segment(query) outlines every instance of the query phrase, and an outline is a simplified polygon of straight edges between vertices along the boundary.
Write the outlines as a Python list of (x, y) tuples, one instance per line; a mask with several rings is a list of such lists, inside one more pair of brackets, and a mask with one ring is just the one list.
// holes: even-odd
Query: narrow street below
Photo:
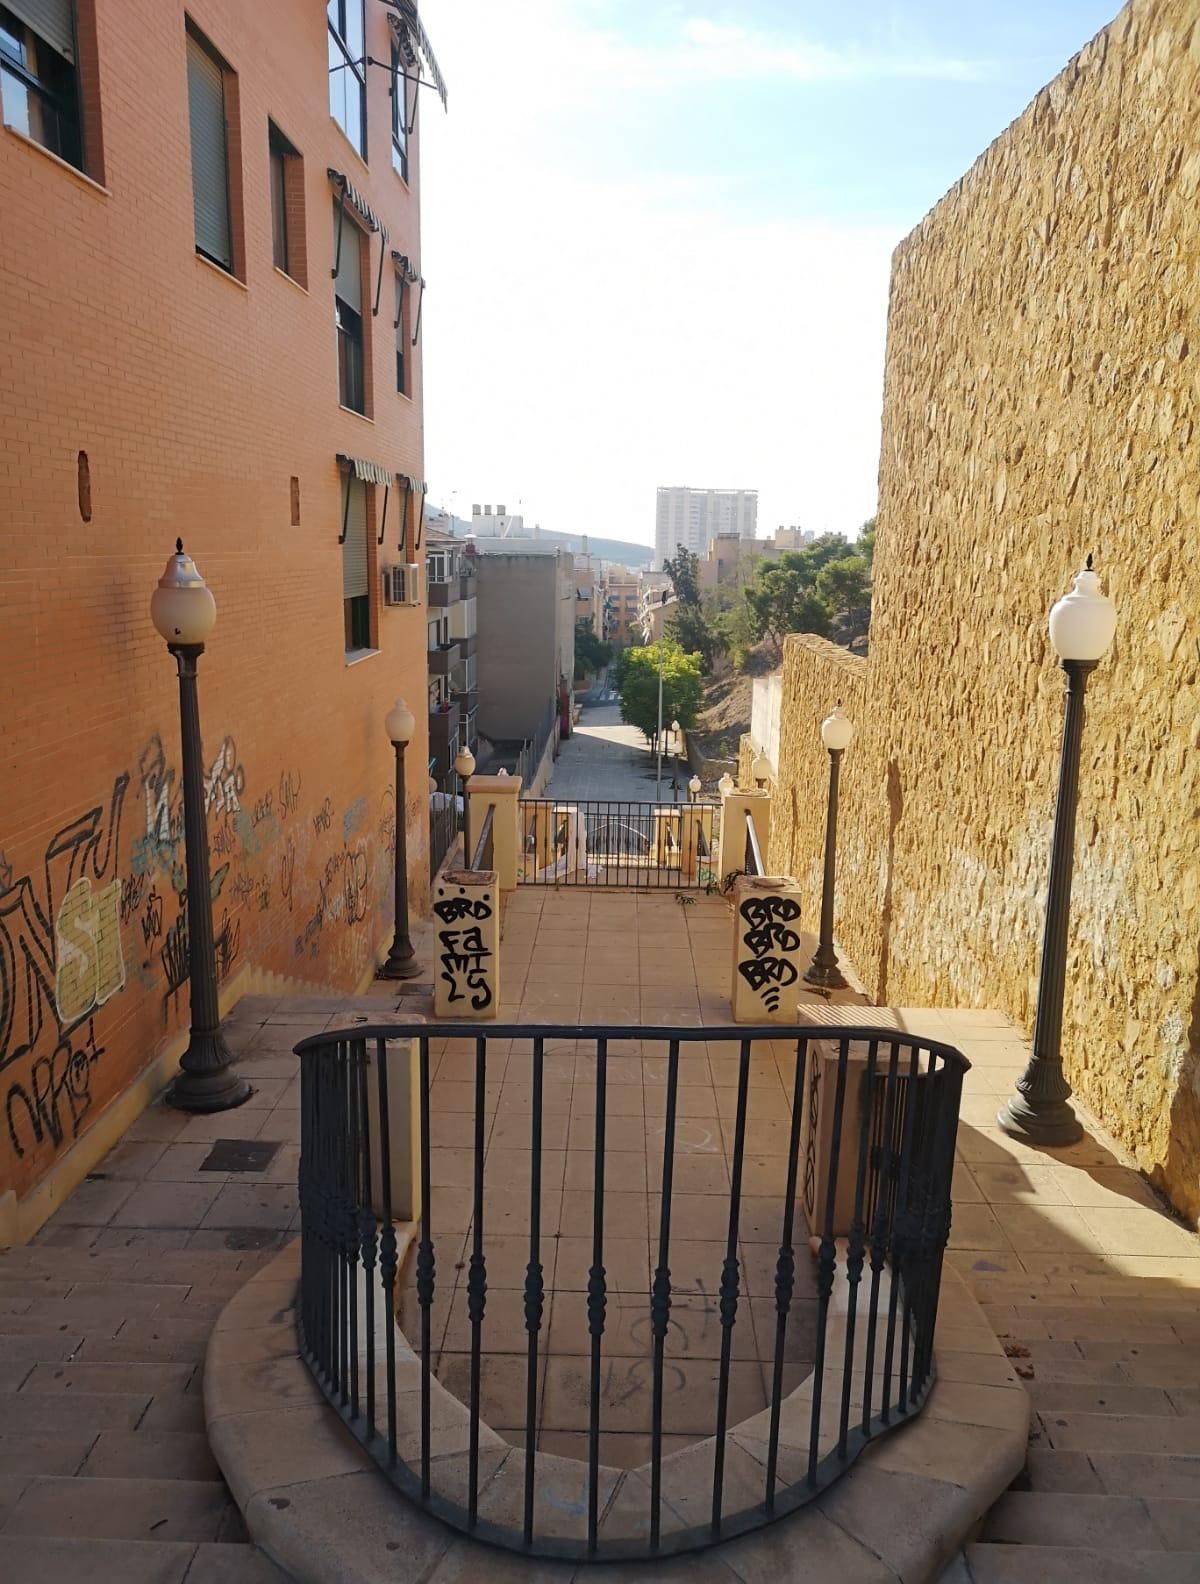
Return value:
[[(586, 696), (580, 721), (563, 745), (544, 796), (556, 799), (597, 799), (651, 802), (656, 800), (655, 759), (640, 729), (622, 723), (617, 695), (602, 681)], [(662, 802), (673, 801), (671, 759), (663, 754)], [(678, 775), (681, 800), (686, 798), (687, 769), (680, 765)]]

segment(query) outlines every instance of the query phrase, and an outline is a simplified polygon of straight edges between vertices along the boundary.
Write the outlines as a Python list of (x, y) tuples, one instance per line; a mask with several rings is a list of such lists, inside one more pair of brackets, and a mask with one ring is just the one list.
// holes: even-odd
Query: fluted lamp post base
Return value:
[(378, 971), (378, 978), (400, 980), (418, 977), (424, 971), (412, 948), (411, 943), (407, 944), (407, 953), (402, 944), (398, 951), (395, 946)]
[[(1045, 1064), (1041, 1058), (1034, 1056), (1016, 1085), (1016, 1093), (997, 1115), (997, 1126), (1010, 1137), (1034, 1146), (1067, 1146), (1081, 1139), (1084, 1130), (1067, 1098), (1070, 1092), (1058, 1064)], [(1066, 1095), (1060, 1092), (1065, 1087)]]
[(181, 1059), (181, 1070), (167, 1091), (166, 1102), (174, 1108), (197, 1113), (213, 1113), (237, 1107), (249, 1098), (252, 1086), (232, 1067), (232, 1060), (219, 1031), (202, 1033), (193, 1032), (187, 1049)]

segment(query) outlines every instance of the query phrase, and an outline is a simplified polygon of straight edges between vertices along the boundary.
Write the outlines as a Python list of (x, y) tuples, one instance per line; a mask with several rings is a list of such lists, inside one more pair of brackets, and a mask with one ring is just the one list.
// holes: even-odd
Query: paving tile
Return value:
[(162, 1543), (0, 1534), (0, 1577), (37, 1584), (137, 1584), (181, 1584), (196, 1554), (196, 1546), (186, 1542)]
[(187, 1575), (187, 1584), (290, 1584), (289, 1578), (262, 1552), (255, 1547), (245, 1544), (227, 1544), (202, 1543), (196, 1547), (195, 1555)]
[[(77, 1471), (82, 1478), (100, 1477), (127, 1480), (166, 1479), (217, 1481), (221, 1476), (205, 1434), (185, 1431), (158, 1431), (141, 1429), (132, 1431), (103, 1431), (93, 1442)], [(42, 1472), (69, 1472), (46, 1470)]]
[(202, 1227), (259, 1227), (279, 1229), (288, 1225), (298, 1209), (297, 1189), (288, 1185), (269, 1184), (261, 1181), (254, 1183), (230, 1182), (222, 1186), (211, 1203), (201, 1223)]
[(230, 1497), (220, 1481), (71, 1479), (49, 1476), (33, 1479), (8, 1517), (4, 1532), (9, 1535), (46, 1535), (100, 1539), (152, 1540), (156, 1542), (215, 1540), (230, 1506)]
[(22, 1390), (28, 1395), (73, 1394), (136, 1394), (178, 1393), (184, 1391), (194, 1372), (192, 1364), (153, 1363), (100, 1363), (70, 1362), (66, 1363), (41, 1363), (34, 1366)]
[(94, 1443), (95, 1437), (85, 1431), (74, 1434), (64, 1431), (58, 1434), (47, 1432), (16, 1433), (5, 1425), (0, 1425), (0, 1478), (19, 1476), (30, 1478), (39, 1475), (73, 1475), (82, 1465)]
[(220, 1191), (220, 1185), (144, 1182), (135, 1186), (114, 1213), (113, 1224), (118, 1227), (151, 1228), (198, 1228)]

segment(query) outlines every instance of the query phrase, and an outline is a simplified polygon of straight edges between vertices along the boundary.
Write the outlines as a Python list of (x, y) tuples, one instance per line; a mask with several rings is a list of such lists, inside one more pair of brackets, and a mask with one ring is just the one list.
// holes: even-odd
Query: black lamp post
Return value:
[(673, 719), (671, 723), (672, 741), (672, 786), (674, 802), (678, 803), (680, 799), (680, 792), (678, 772), (678, 758), (681, 729), (678, 719)]
[(823, 721), (820, 729), (823, 743), (829, 753), (830, 765), (820, 928), (818, 945), (812, 961), (805, 975), (805, 982), (815, 987), (831, 990), (845, 988), (847, 982), (839, 969), (833, 940), (836, 840), (840, 760), (853, 735), (853, 724), (845, 717), (839, 700), (833, 712)]
[(396, 755), (395, 825), (395, 905), (393, 941), (387, 958), (379, 970), (378, 977), (389, 979), (407, 979), (415, 977), (422, 971), (416, 957), (409, 933), (406, 821), (405, 765), (404, 760), (405, 749), (415, 729), (415, 718), (403, 700), (398, 698), (385, 719), (385, 726)]
[(1076, 576), (1072, 592), (1054, 604), (1049, 617), (1050, 638), (1066, 676), (1066, 707), (1055, 812), (1032, 1053), (1013, 1096), (998, 1114), (997, 1123), (1004, 1132), (1029, 1144), (1059, 1146), (1075, 1142), (1084, 1131), (1068, 1101), (1072, 1092), (1063, 1070), (1061, 1044), (1068, 928), (1071, 898), (1080, 758), (1087, 680), (1111, 644), (1116, 625), (1116, 609), (1102, 592), (1089, 554), (1085, 569)]
[(151, 618), (176, 661), (179, 675), (191, 1028), (188, 1046), (180, 1059), (180, 1071), (168, 1091), (167, 1102), (181, 1109), (198, 1112), (215, 1112), (236, 1107), (250, 1097), (250, 1084), (236, 1073), (220, 1029), (209, 869), (209, 854), (203, 785), (203, 761), (198, 707), (197, 664), (216, 619), (216, 605), (212, 594), (178, 538), (175, 555), (170, 558), (151, 600)]

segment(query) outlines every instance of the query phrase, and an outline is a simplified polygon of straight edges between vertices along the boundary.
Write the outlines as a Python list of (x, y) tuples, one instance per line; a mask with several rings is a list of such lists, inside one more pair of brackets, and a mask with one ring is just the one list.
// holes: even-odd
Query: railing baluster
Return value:
[(349, 1044), (344, 1077), (344, 1100), (346, 1120), (346, 1153), (344, 1218), (349, 1306), (349, 1320), (347, 1341), (350, 1369), (350, 1407), (352, 1419), (358, 1417), (360, 1406), (358, 1299), (359, 1216), (358, 1193), (361, 1147), (358, 1130), (357, 1069), (365, 1048), (364, 1040), (356, 1039)]
[(349, 1169), (346, 1105), (347, 1070), (350, 1058), (350, 1040), (342, 1045), (336, 1074), (335, 1095), (338, 1140), (336, 1225), (339, 1271), (340, 1395), (342, 1407), (348, 1406), (350, 1399), (350, 1319), (351, 1305), (347, 1223), (349, 1211), (347, 1184)]
[(599, 1472), (601, 1359), (601, 1343), (606, 1319), (606, 1275), (603, 1261), (606, 1113), (607, 1040), (601, 1037), (597, 1040), (596, 1095), (593, 1202), (593, 1249), (588, 1281), (588, 1324), (591, 1346), (589, 1400), (588, 1546), (593, 1553), (597, 1547)]
[(388, 1318), (385, 1334), (387, 1413), (389, 1462), (394, 1467), (397, 1457), (397, 1416), (395, 1362), (395, 1291), (398, 1269), (398, 1241), (393, 1220), (391, 1193), (390, 1115), (388, 1097), (388, 1046), (384, 1038), (376, 1038), (376, 1087), (380, 1134), (380, 1161), (383, 1219), (380, 1256), (380, 1271)]
[(722, 1518), (725, 1442), (733, 1326), (736, 1320), (739, 1289), (739, 1264), (737, 1255), (751, 1052), (751, 1042), (745, 1038), (741, 1042), (738, 1092), (733, 1153), (726, 1253), (720, 1283), (719, 1313), (722, 1330), (715, 1440), (711, 1524), (714, 1537), (719, 1536)]
[(651, 1299), (651, 1317), (653, 1341), (652, 1448), (651, 1473), (651, 1550), (657, 1552), (660, 1544), (664, 1350), (671, 1309), (671, 1288), (669, 1262), (674, 1149), (679, 1061), (679, 1039), (669, 1040), (658, 1258), (653, 1280)]
[(375, 1273), (377, 1249), (377, 1227), (374, 1209), (372, 1158), (370, 1139), (366, 1048), (364, 1040), (361, 1044), (360, 1059), (358, 1063), (355, 1101), (361, 1145), (360, 1212), (360, 1238), (364, 1273), (366, 1352), (366, 1410), (368, 1439), (373, 1440), (376, 1433), (375, 1346)]
[(866, 1229), (864, 1219), (864, 1198), (871, 1133), (871, 1122), (878, 1040), (867, 1041), (867, 1062), (861, 1088), (861, 1114), (853, 1214), (847, 1242), (846, 1277), (848, 1288), (842, 1396), (838, 1446), (838, 1457), (844, 1461), (847, 1455), (850, 1407), (853, 1380), (858, 1288), (862, 1277), (865, 1255)]
[[(869, 1432), (877, 1334), (879, 1291), (886, 1260), (890, 1194), (889, 1182), (892, 1174), (892, 1143), (898, 1080), (899, 1043), (894, 1040), (890, 1042), (887, 1076), (885, 1080), (882, 1126), (879, 1135), (878, 1158), (874, 1164), (873, 1177), (875, 1199), (870, 1247), (871, 1285), (865, 1362), (862, 1428), (864, 1435)], [(877, 1115), (879, 1110), (872, 1100), (872, 1110)]]
[[(908, 1202), (909, 1180), (915, 1115), (919, 1102), (918, 1086), (921, 1082), (919, 1056), (921, 1047), (914, 1041), (911, 1048), (909, 1067), (904, 1093), (904, 1109), (899, 1167), (897, 1175), (895, 1204), (891, 1219), (891, 1262), (892, 1276), (889, 1296), (882, 1389), (883, 1397), (881, 1407), (886, 1423), (891, 1411), (891, 1388), (897, 1315), (900, 1290), (907, 1278), (910, 1221)], [(904, 1403), (898, 1400), (896, 1408), (903, 1412)]]
[(819, 1449), (829, 1305), (834, 1282), (836, 1265), (836, 1245), (833, 1232), (848, 1065), (849, 1041), (844, 1035), (838, 1042), (838, 1060), (823, 1227), (817, 1258), (818, 1322), (815, 1350), (812, 1412), (807, 1479), (811, 1488), (815, 1488)]
[(537, 1394), (538, 1336), (542, 1321), (544, 1297), (543, 1271), (540, 1254), (541, 1196), (542, 1177), (543, 1037), (534, 1037), (532, 1044), (533, 1073), (532, 1078), (530, 1224), (530, 1254), (525, 1281), (525, 1319), (528, 1336), (526, 1402), (525, 1486), (524, 1495), (524, 1536), (526, 1546), (532, 1545), (533, 1536), (534, 1494), (538, 1398)]
[(768, 1512), (774, 1512), (782, 1397), (783, 1368), (787, 1325), (794, 1288), (795, 1262), (793, 1240), (795, 1202), (806, 1073), (808, 1062), (808, 1040), (803, 1038), (797, 1042), (782, 1231), (775, 1278), (776, 1332), (773, 1368), (765, 1500)]
[(467, 1307), (471, 1330), (468, 1523), (473, 1528), (477, 1521), (479, 1462), (480, 1391), (482, 1325), (486, 1304), (486, 1264), (483, 1248), (486, 1067), (486, 1037), (477, 1037), (475, 1056), (474, 1185), (472, 1228), (473, 1236), (467, 1283)]
[(416, 1268), (417, 1297), (421, 1313), (420, 1327), (421, 1335), (421, 1496), (424, 1503), (429, 1503), (431, 1488), (431, 1309), (435, 1292), (436, 1266), (431, 1229), (430, 1149), (430, 1108), (429, 1037), (423, 1034), (419, 1039), (419, 1108), (421, 1196), (421, 1238), (418, 1245)]

